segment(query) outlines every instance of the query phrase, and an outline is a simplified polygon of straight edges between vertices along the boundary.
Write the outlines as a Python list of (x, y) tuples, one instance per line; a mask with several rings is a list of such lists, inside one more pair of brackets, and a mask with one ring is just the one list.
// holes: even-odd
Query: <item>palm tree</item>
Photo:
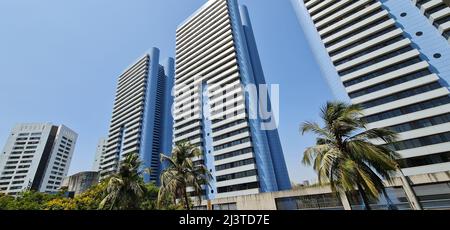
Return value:
[(111, 176), (108, 180), (106, 190), (106, 196), (99, 205), (99, 209), (122, 210), (135, 210), (140, 208), (140, 204), (144, 196), (145, 192), (145, 185), (142, 177), (142, 173), (139, 169), (141, 164), (138, 154), (134, 153), (126, 156), (120, 164), (119, 172)]
[(187, 187), (193, 187), (195, 196), (198, 196), (199, 202), (201, 201), (202, 189), (202, 185), (209, 185), (209, 180), (211, 179), (211, 175), (205, 165), (201, 164), (194, 164), (192, 159), (201, 155), (200, 149), (187, 142), (180, 142), (176, 144), (171, 156), (167, 156), (161, 153), (161, 162), (166, 166), (161, 175), (161, 186), (158, 198), (158, 204), (166, 197), (169, 196), (175, 199), (182, 199), (186, 209), (190, 210), (190, 199), (187, 191)]
[(394, 143), (397, 137), (396, 133), (388, 129), (383, 128), (367, 129), (365, 120), (362, 117), (362, 108), (357, 105), (350, 105), (340, 102), (329, 102), (321, 110), (321, 117), (324, 123), (323, 127), (316, 123), (312, 122), (304, 122), (300, 129), (302, 134), (309, 132), (314, 133), (317, 137), (315, 146), (310, 147), (305, 150), (302, 162), (306, 165), (312, 165), (318, 176), (319, 184), (329, 183), (334, 190), (340, 192), (347, 192), (354, 191), (356, 187), (364, 203), (366, 209), (370, 209), (369, 200), (378, 201), (381, 192), (386, 195), (382, 178), (387, 180), (391, 180), (391, 176), (398, 168), (398, 154), (384, 145), (375, 145), (370, 141), (377, 140), (381, 140), (388, 144)]

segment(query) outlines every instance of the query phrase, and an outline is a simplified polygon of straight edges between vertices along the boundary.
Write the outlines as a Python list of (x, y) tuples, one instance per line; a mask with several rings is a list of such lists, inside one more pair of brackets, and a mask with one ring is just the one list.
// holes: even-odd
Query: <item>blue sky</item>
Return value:
[[(111, 115), (117, 77), (127, 66), (151, 47), (160, 47), (163, 58), (174, 55), (175, 30), (178, 25), (207, 0), (4, 0), (0, 0), (0, 146), (5, 143), (8, 134), (15, 123), (26, 122), (51, 122), (55, 124), (64, 124), (76, 131), (79, 137), (69, 173), (91, 169), (97, 142), (100, 137), (106, 136)], [(330, 90), (320, 74), (319, 69), (309, 49), (289, 0), (240, 0), (240, 3), (248, 5), (263, 66), (268, 83), (280, 85), (280, 135), (292, 182), (299, 182), (316, 178), (312, 170), (301, 165), (300, 161), (304, 148), (314, 143), (314, 136), (300, 136), (298, 129), (301, 122), (307, 120), (318, 120), (319, 107), (332, 98)]]

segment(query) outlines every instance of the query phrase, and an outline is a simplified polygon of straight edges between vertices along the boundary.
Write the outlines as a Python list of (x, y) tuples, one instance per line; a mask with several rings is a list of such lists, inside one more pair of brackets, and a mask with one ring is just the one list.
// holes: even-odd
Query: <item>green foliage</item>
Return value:
[(25, 191), (20, 194), (16, 197), (5, 195), (0, 196), (0, 210), (40, 210), (44, 207), (47, 202), (51, 200), (59, 197), (59, 195), (54, 195), (36, 192), (34, 191)]
[(73, 198), (59, 197), (55, 199), (51, 200), (44, 205), (43, 209), (48, 210), (95, 210), (99, 208), (100, 203), (104, 197), (105, 191), (107, 185), (106, 180), (92, 187), (83, 193), (78, 195)]
[(8, 195), (2, 194), (0, 192), (0, 210), (14, 210), (15, 204), (15, 198), (11, 196), (6, 196)]
[(390, 130), (381, 128), (368, 130), (366, 128), (366, 123), (362, 118), (362, 108), (357, 105), (350, 105), (339, 102), (329, 102), (321, 111), (321, 115), (324, 125), (322, 128), (318, 123), (310, 122), (306, 122), (302, 124), (300, 130), (302, 134), (309, 132), (314, 133), (317, 137), (315, 146), (310, 147), (305, 150), (302, 162), (306, 165), (312, 165), (317, 174), (320, 184), (330, 183), (333, 189), (342, 192), (349, 192), (358, 188), (368, 209), (368, 200), (378, 200), (380, 193), (384, 192), (384, 186), (382, 178), (390, 180), (392, 172), (398, 169), (398, 165), (396, 161), (399, 157), (397, 153), (381, 145), (376, 145), (372, 144), (371, 140), (379, 140), (388, 144), (392, 143), (397, 139), (397, 134)]
[(154, 183), (150, 183), (145, 185), (144, 197), (140, 207), (143, 210), (156, 210), (157, 208), (157, 198), (159, 191), (159, 187), (157, 187)]
[(200, 149), (187, 142), (181, 142), (177, 143), (170, 157), (163, 154), (161, 154), (161, 163), (167, 166), (161, 174), (161, 186), (158, 197), (158, 204), (162, 204), (166, 201), (172, 199), (179, 199), (188, 211), (191, 207), (191, 201), (186, 190), (187, 187), (191, 187), (194, 189), (193, 194), (198, 196), (198, 200), (201, 201), (201, 196), (203, 192), (202, 185), (209, 185), (210, 178), (212, 177), (206, 166), (199, 164), (194, 164), (192, 159), (201, 155)]
[(142, 174), (139, 170), (141, 163), (137, 154), (128, 154), (120, 165), (119, 172), (113, 175), (107, 180), (106, 195), (99, 205), (99, 209), (114, 210), (139, 210), (144, 199), (146, 188), (142, 176)]
[(182, 204), (177, 204), (173, 195), (169, 193), (161, 194), (159, 187), (154, 184), (144, 184), (142, 176), (143, 172), (139, 171), (140, 165), (139, 157), (135, 154), (130, 154), (122, 163), (118, 173), (92, 187), (83, 193), (72, 198), (64, 196), (68, 190), (62, 190), (56, 194), (48, 194), (30, 191), (23, 192), (16, 197), (5, 195), (0, 193), (0, 210), (95, 210), (99, 209), (120, 210), (154, 210), (158, 209), (169, 210), (181, 210), (184, 208)]

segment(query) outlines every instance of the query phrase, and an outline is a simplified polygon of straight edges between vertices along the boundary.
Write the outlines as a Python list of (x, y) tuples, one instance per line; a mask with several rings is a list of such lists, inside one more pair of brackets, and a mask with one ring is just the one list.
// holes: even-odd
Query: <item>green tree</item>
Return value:
[(47, 210), (77, 210), (77, 207), (75, 202), (74, 199), (70, 198), (63, 197), (59, 197), (59, 198), (52, 199), (47, 202), (43, 205), (42, 209)]
[(154, 183), (150, 183), (145, 185), (144, 197), (140, 207), (143, 210), (156, 210), (157, 208), (157, 199), (159, 191), (159, 187), (157, 187)]
[(194, 164), (192, 159), (201, 156), (201, 150), (188, 142), (178, 142), (172, 152), (171, 156), (167, 156), (161, 153), (161, 161), (165, 168), (161, 174), (161, 186), (158, 198), (158, 205), (165, 199), (169, 198), (176, 199), (180, 199), (184, 205), (185, 209), (190, 210), (191, 201), (187, 189), (189, 187), (193, 188), (193, 194), (198, 197), (200, 203), (203, 192), (202, 186), (207, 184), (207, 187), (212, 176), (204, 164)]
[(24, 191), (14, 197), (15, 196), (4, 195), (0, 196), (0, 210), (40, 210), (44, 209), (45, 203), (60, 196), (57, 194), (49, 194), (32, 191)]
[(74, 198), (70, 198), (61, 196), (51, 200), (45, 203), (43, 209), (48, 210), (97, 210), (101, 202), (105, 196), (107, 184), (107, 181), (104, 181), (92, 187), (86, 191), (80, 194), (75, 196)]
[(12, 196), (7, 195), (0, 193), (0, 210), (12, 210), (15, 205), (15, 198)]
[(141, 203), (143, 199), (145, 191), (145, 185), (142, 176), (142, 172), (139, 170), (141, 163), (137, 154), (133, 153), (126, 156), (124, 160), (120, 163), (119, 172), (107, 179), (106, 195), (99, 205), (99, 209), (120, 210), (135, 210), (140, 209)]
[(387, 144), (393, 143), (397, 139), (397, 134), (389, 129), (379, 128), (367, 130), (366, 126), (367, 124), (363, 118), (362, 108), (357, 105), (350, 105), (340, 102), (329, 102), (321, 110), (321, 117), (324, 124), (322, 128), (318, 123), (310, 122), (304, 122), (300, 129), (302, 134), (309, 132), (314, 133), (317, 137), (315, 146), (310, 147), (305, 150), (302, 162), (306, 165), (312, 165), (318, 176), (319, 183), (322, 184), (329, 182), (332, 188), (339, 192), (345, 192), (354, 191), (357, 187), (366, 208), (370, 210), (369, 201), (378, 201), (381, 192), (385, 194), (385, 190), (382, 178), (390, 180), (393, 172), (397, 170), (398, 166), (396, 159), (398, 159), (398, 154), (384, 145), (373, 145), (370, 140), (381, 140)]

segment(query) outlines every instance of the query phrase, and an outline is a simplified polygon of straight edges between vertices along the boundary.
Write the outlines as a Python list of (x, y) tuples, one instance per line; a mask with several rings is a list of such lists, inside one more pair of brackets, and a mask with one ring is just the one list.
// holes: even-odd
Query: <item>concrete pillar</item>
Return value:
[(349, 202), (348, 198), (345, 192), (339, 192), (339, 195), (342, 203), (345, 210), (352, 210), (351, 205)]
[(412, 187), (411, 186), (409, 179), (404, 175), (401, 169), (398, 169), (398, 172), (400, 176), (402, 184), (402, 186), (405, 192), (407, 198), (413, 210), (422, 210), (422, 207)]

